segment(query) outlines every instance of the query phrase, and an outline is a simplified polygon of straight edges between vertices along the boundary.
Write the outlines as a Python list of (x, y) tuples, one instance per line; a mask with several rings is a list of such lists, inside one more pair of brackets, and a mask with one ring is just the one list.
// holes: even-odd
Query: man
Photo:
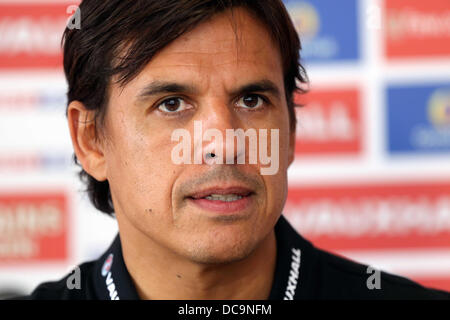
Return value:
[[(450, 298), (445, 292), (424, 288), (406, 279), (383, 273), (375, 287), (370, 283), (366, 267), (317, 249), (299, 235), (281, 215), (287, 194), (287, 169), (294, 159), (295, 125), (293, 94), (307, 80), (299, 60), (300, 42), (282, 2), (278, 0), (254, 1), (178, 0), (103, 1), (85, 0), (79, 5), (82, 16), (81, 29), (66, 30), (64, 40), (64, 65), (69, 87), (67, 116), (76, 157), (83, 169), (81, 176), (87, 183), (90, 198), (98, 210), (116, 216), (120, 234), (100, 259), (80, 265), (81, 288), (69, 287), (70, 274), (58, 282), (41, 284), (31, 295), (32, 299), (292, 299)], [(245, 133), (243, 143), (234, 143), (239, 133), (227, 140), (229, 132), (236, 133), (240, 128)]]

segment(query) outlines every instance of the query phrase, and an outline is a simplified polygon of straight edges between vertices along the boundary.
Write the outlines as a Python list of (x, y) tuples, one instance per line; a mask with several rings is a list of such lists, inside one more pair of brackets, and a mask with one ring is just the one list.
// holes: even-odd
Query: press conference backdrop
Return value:
[[(377, 268), (406, 276), (428, 286), (450, 290), (450, 2), (446, 0), (304, 0), (285, 0), (286, 5), (301, 36), (303, 45), (302, 58), (311, 79), (310, 94), (295, 98), (308, 106), (298, 110), (296, 159), (289, 171), (289, 194), (284, 214), (299, 232), (318, 246)], [(27, 293), (42, 281), (59, 279), (79, 262), (97, 258), (110, 243), (117, 231), (116, 221), (92, 209), (77, 176), (78, 168), (71, 162), (72, 148), (65, 117), (66, 85), (61, 64), (60, 39), (63, 30), (78, 1), (0, 1), (0, 292)]]

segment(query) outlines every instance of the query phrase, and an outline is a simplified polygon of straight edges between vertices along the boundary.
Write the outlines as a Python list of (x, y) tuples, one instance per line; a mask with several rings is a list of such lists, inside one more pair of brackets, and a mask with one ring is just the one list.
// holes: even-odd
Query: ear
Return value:
[(288, 166), (289, 166), (293, 163), (295, 156), (296, 138), (296, 130), (294, 129), (295, 130), (291, 130), (289, 136), (289, 147), (288, 162)]
[(72, 142), (76, 156), (85, 171), (97, 180), (102, 181), (106, 181), (106, 164), (104, 155), (102, 149), (102, 144), (96, 139), (94, 111), (85, 109), (85, 105), (78, 101), (72, 101), (68, 107), (68, 123)]

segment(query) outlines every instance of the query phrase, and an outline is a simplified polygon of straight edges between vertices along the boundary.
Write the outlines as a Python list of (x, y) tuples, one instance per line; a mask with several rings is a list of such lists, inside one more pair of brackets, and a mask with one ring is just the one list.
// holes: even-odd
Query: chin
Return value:
[(222, 264), (240, 261), (248, 257), (252, 253), (255, 248), (253, 241), (249, 240), (245, 241), (232, 242), (225, 243), (222, 241), (213, 241), (205, 242), (202, 244), (198, 244), (188, 249), (188, 256), (191, 261), (202, 264)]

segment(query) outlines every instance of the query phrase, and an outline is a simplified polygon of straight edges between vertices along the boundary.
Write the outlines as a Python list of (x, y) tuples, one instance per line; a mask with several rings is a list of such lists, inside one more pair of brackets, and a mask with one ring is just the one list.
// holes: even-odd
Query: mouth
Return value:
[(245, 210), (247, 208), (251, 205), (253, 196), (256, 195), (254, 191), (246, 187), (236, 187), (238, 186), (226, 188), (216, 187), (206, 189), (195, 193), (187, 197), (195, 205), (205, 210), (223, 214), (230, 213), (234, 213)]
[(225, 201), (229, 202), (238, 200), (251, 195), (255, 193), (251, 189), (244, 187), (234, 187), (223, 188), (219, 187), (214, 187), (202, 190), (195, 193), (187, 197), (194, 200), (205, 199), (213, 201)]

